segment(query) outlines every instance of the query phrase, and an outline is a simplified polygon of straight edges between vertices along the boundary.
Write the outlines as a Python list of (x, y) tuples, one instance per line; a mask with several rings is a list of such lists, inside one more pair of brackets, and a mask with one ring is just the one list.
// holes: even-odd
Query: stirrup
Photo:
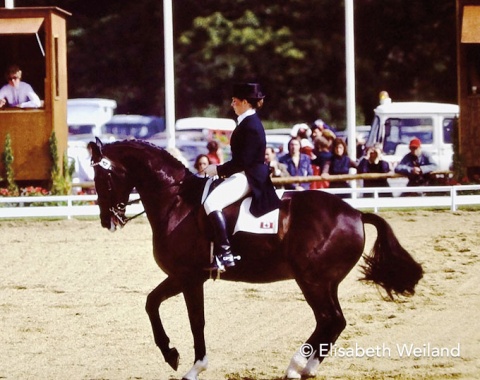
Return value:
[(220, 273), (222, 273), (226, 271), (225, 267), (221, 259), (216, 256), (215, 255), (213, 260), (208, 267), (205, 268), (205, 270), (212, 271), (217, 271)]
[(235, 266), (235, 260), (240, 260), (240, 256), (235, 256), (231, 253), (229, 253), (222, 256), (221, 259), (222, 264), (226, 267), (231, 267)]

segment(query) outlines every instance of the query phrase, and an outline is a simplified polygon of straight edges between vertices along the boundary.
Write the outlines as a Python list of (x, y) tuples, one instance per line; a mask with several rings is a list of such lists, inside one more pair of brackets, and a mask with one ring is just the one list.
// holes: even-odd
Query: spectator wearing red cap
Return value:
[(422, 151), (421, 140), (417, 138), (413, 138), (409, 145), (410, 153), (406, 154), (396, 167), (394, 172), (405, 175), (409, 178), (408, 186), (422, 186), (429, 185), (430, 177), (430, 173), (437, 169), (437, 165), (433, 160), (430, 155)]

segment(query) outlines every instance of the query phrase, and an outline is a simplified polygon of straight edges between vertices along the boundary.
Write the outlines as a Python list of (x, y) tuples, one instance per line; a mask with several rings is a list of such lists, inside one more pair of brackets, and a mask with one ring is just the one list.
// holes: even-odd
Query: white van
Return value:
[(116, 100), (97, 98), (79, 98), (77, 99), (68, 99), (67, 104), (67, 123), (70, 135), (87, 135), (100, 136), (102, 133), (102, 126), (111, 119), (117, 106)]
[(384, 153), (384, 159), (390, 163), (393, 169), (396, 165), (409, 151), (409, 143), (412, 138), (417, 137), (422, 141), (422, 150), (431, 154), (439, 170), (447, 170), (451, 169), (453, 152), (452, 143), (452, 133), (454, 121), (459, 115), (459, 106), (452, 104), (420, 102), (393, 102), (380, 105), (374, 110), (375, 115), (367, 141), (366, 146), (371, 146), (378, 142), (382, 145)]

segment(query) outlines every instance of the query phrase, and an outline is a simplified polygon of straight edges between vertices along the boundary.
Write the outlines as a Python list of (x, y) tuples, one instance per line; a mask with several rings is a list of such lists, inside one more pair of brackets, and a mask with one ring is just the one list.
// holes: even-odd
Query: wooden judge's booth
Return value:
[[(30, 84), (42, 101), (42, 107), (26, 109), (5, 107), (0, 109), (0, 155), (4, 152), (6, 136), (10, 134), (14, 158), (13, 167), (15, 181), (27, 183), (49, 180), (52, 165), (49, 141), (53, 130), (56, 134), (60, 169), (67, 146), (68, 129), (67, 124), (67, 83), (66, 18), (71, 14), (56, 7), (35, 7), (21, 8), (0, 8), (0, 75), (2, 86), (7, 83), (4, 73), (9, 65), (16, 64), (22, 69), (22, 80)], [(0, 177), (5, 178), (4, 160), (0, 160)]]
[(478, 153), (480, 144), (480, 0), (457, 0), (456, 4), (457, 22), (457, 63), (458, 85), (458, 96), (460, 109), (459, 124), (459, 151), (464, 169), (469, 178), (476, 181), (480, 179), (480, 154)]

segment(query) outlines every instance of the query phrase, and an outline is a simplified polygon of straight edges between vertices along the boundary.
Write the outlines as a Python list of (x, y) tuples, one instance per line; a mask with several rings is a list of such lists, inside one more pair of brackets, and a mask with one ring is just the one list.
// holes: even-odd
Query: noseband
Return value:
[[(141, 202), (140, 198), (125, 203), (121, 202), (109, 208), (109, 210), (118, 221), (123, 228), (126, 224), (130, 221), (145, 213), (145, 210), (131, 217), (125, 217), (125, 212), (127, 206)], [(98, 166), (107, 171), (108, 175), (108, 190), (111, 195), (114, 189), (112, 175), (114, 172), (114, 166), (110, 160), (103, 156), (100, 161), (96, 162), (91, 162), (92, 167)], [(112, 198), (110, 195), (110, 201)]]

